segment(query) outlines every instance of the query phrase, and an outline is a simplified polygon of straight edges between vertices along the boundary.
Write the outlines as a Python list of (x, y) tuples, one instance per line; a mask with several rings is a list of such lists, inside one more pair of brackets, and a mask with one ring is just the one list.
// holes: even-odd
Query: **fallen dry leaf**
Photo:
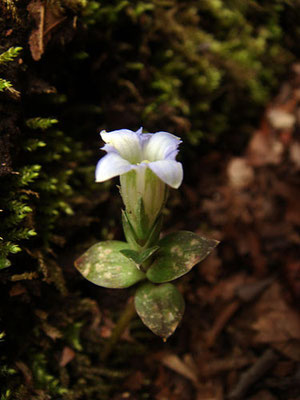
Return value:
[(43, 3), (39, 0), (32, 0), (27, 7), (29, 14), (35, 22), (36, 26), (32, 31), (29, 38), (29, 44), (31, 53), (34, 60), (37, 61), (40, 59), (44, 51), (43, 31), (44, 31), (45, 7)]
[(258, 343), (276, 343), (285, 342), (292, 339), (300, 340), (300, 321), (299, 316), (286, 302), (283, 297), (282, 289), (278, 282), (274, 282), (270, 287), (262, 296), (256, 305), (256, 311), (258, 316), (257, 320), (253, 323), (252, 328), (257, 331), (254, 341)]
[(273, 135), (267, 135), (261, 131), (257, 131), (253, 136), (249, 144), (247, 157), (249, 164), (257, 167), (266, 165), (270, 164), (277, 165), (281, 162), (284, 149), (283, 144)]
[(181, 375), (195, 383), (199, 382), (198, 381), (197, 375), (193, 369), (187, 364), (180, 359), (177, 355), (173, 354), (168, 354), (164, 356), (163, 356), (161, 360), (162, 364), (166, 366)]
[(53, 29), (67, 19), (60, 7), (47, 6), (47, 3), (39, 0), (33, 0), (26, 6), (30, 16), (34, 21), (36, 26), (32, 31), (29, 38), (29, 44), (31, 53), (34, 60), (39, 61), (44, 52), (45, 47), (51, 37), (51, 33)]
[(230, 160), (227, 167), (227, 173), (229, 181), (230, 186), (236, 189), (242, 189), (247, 187), (253, 182), (254, 178), (254, 173), (253, 168), (249, 165), (247, 159), (240, 157), (235, 157)]
[(300, 143), (295, 141), (296, 142), (291, 143), (289, 150), (289, 153), (290, 159), (294, 164), (297, 170), (300, 169)]
[(296, 119), (295, 115), (292, 114), (284, 110), (277, 108), (273, 108), (272, 110), (271, 108), (267, 114), (267, 117), (269, 121), (273, 128), (278, 129), (291, 129), (295, 126)]
[(291, 340), (291, 341), (284, 343), (273, 343), (273, 347), (281, 353), (290, 359), (295, 361), (300, 362), (300, 341), (298, 340)]
[(62, 352), (59, 364), (61, 367), (65, 367), (67, 364), (73, 360), (76, 354), (74, 350), (71, 348), (67, 346), (65, 346)]

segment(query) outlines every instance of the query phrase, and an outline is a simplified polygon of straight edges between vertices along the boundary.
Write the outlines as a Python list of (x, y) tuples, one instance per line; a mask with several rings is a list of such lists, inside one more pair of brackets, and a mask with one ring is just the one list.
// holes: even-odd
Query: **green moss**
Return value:
[[(110, 2), (89, 1), (83, 12), (83, 21), (101, 37), (100, 25), (105, 33), (102, 37), (103, 42), (109, 39), (113, 53), (106, 49), (106, 55), (111, 62), (110, 68), (117, 70), (118, 80), (111, 80), (110, 92), (118, 94), (114, 101), (126, 101), (138, 121), (152, 130), (161, 128), (163, 124), (182, 135), (186, 135), (192, 145), (198, 144), (204, 138), (210, 141), (234, 131), (241, 132), (254, 121), (253, 117), (259, 114), (262, 105), (268, 100), (277, 80), (293, 57), (285, 44), (288, 33), (282, 24), (285, 14), (292, 6), (289, 1), (268, 2), (224, 1), (223, 0), (187, 2), (179, 6), (175, 0), (162, 2), (133, 1), (116, 1)], [(112, 103), (102, 104), (105, 115)], [(109, 72), (100, 68), (99, 73), (108, 78)], [(119, 118), (126, 120), (125, 113), (128, 109)], [(118, 60), (118, 66), (113, 64), (114, 60)]]
[[(10, 62), (12, 61), (18, 56), (22, 49), (22, 47), (11, 47), (6, 51), (1, 54), (0, 55), (0, 66), (5, 65)], [(6, 91), (10, 93), (11, 95), (15, 96), (19, 96), (19, 92), (14, 89), (13, 85), (10, 81), (6, 79), (0, 78), (0, 92)]]

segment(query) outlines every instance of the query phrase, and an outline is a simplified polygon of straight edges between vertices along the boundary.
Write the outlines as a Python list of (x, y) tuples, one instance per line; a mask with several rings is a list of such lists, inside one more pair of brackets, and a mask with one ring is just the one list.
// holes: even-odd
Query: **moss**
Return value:
[[(95, 31), (106, 54), (106, 60), (112, 70), (112, 74), (106, 69), (104, 62), (99, 68), (98, 73), (110, 81), (110, 92), (114, 98), (113, 102), (103, 94), (106, 104), (101, 104), (105, 113), (117, 103), (124, 103), (126, 98), (127, 108), (118, 112), (118, 117), (125, 120), (129, 109), (136, 117), (131, 123), (137, 125), (141, 122), (148, 128), (153, 130), (164, 125), (187, 137), (192, 145), (198, 144), (203, 138), (212, 141), (233, 131), (244, 131), (268, 99), (280, 75), (294, 57), (285, 44), (291, 29), (285, 32), (282, 25), (286, 12), (291, 8), (289, 1), (265, 2), (262, 6), (261, 2), (211, 1), (188, 2), (181, 4), (175, 1), (157, 2), (126, 1), (100, 2), (90, 1), (83, 13), (86, 23)], [(110, 39), (110, 48), (105, 48), (105, 41)], [(110, 80), (113, 73), (118, 79)], [(98, 27), (103, 27), (103, 36)]]

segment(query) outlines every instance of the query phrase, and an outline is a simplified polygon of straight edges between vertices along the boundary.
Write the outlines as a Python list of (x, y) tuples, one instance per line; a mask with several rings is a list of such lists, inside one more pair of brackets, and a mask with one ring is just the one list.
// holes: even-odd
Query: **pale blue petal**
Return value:
[(119, 175), (121, 175), (131, 170), (132, 168), (131, 164), (127, 161), (122, 158), (119, 154), (115, 153), (109, 153), (102, 158), (101, 158), (96, 167), (95, 178), (96, 176), (96, 182), (102, 182)]
[(121, 157), (128, 161), (132, 164), (135, 164), (142, 161), (141, 156), (140, 134), (127, 129), (120, 129), (122, 130), (117, 130), (109, 132), (103, 131), (100, 133), (103, 140), (106, 144), (113, 146), (117, 150)]
[(144, 149), (146, 145), (149, 141), (153, 135), (152, 133), (144, 133), (140, 136), (140, 140), (142, 149), (142, 154), (144, 154)]
[(143, 127), (141, 127), (135, 132), (139, 135), (143, 134), (142, 133)]
[(101, 146), (101, 150), (108, 152), (106, 153), (112, 153), (110, 152), (117, 153), (119, 152), (112, 146), (108, 144), (105, 144), (102, 148)]
[(159, 161), (149, 162), (148, 166), (161, 180), (173, 188), (177, 189), (181, 185), (183, 178), (183, 171), (182, 164), (174, 160), (161, 160)]
[(180, 138), (167, 132), (158, 132), (151, 135), (148, 140), (143, 143), (143, 160), (154, 161), (169, 159), (175, 159), (177, 152), (178, 147), (181, 142)]

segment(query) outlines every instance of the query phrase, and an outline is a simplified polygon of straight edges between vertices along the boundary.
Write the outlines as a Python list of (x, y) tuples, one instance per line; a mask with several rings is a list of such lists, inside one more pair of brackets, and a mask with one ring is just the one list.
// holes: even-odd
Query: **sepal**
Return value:
[(142, 244), (147, 239), (149, 232), (148, 233), (149, 225), (149, 220), (145, 212), (145, 208), (143, 199), (140, 197), (137, 202), (134, 219), (135, 218), (136, 221), (136, 234), (138, 238), (138, 239)]
[(122, 210), (122, 222), (124, 234), (126, 240), (132, 249), (134, 249), (138, 250), (141, 248), (137, 243), (138, 239), (132, 226), (130, 222), (127, 214), (125, 210)]
[(128, 249), (121, 250), (121, 252), (123, 255), (137, 264), (140, 265), (142, 264), (152, 256), (159, 248), (159, 246), (154, 246), (152, 247), (147, 249), (141, 252), (138, 252), (134, 250)]
[(146, 248), (153, 247), (151, 246), (157, 245), (161, 231), (162, 227), (162, 222), (163, 218), (161, 214), (160, 214), (153, 225), (148, 236), (146, 244), (143, 246)]
[(134, 211), (134, 215), (129, 214), (128, 211), (122, 211), (123, 224), (123, 228), (126, 239), (130, 244), (136, 248), (136, 244), (141, 247), (144, 245), (149, 235), (149, 220), (145, 212), (145, 209), (143, 199), (140, 197), (136, 204), (136, 206)]

